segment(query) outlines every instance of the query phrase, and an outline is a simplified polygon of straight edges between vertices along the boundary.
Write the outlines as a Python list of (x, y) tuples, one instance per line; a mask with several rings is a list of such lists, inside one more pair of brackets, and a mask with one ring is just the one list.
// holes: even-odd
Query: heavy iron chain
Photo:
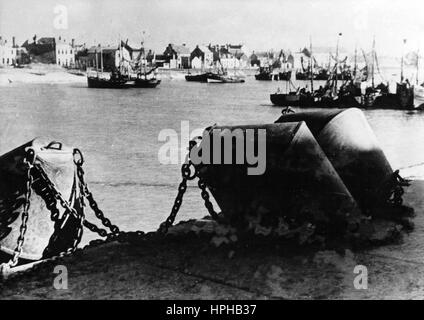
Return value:
[[(22, 218), (21, 234), (18, 240), (18, 245), (13, 258), (8, 264), (9, 268), (16, 265), (22, 250), (28, 217), (28, 211), (30, 203), (31, 189), (33, 181), (33, 174), (36, 178), (35, 183), (38, 191), (46, 203), (46, 206), (51, 213), (51, 219), (55, 224), (55, 230), (44, 253), (48, 253), (49, 246), (54, 243), (57, 238), (59, 232), (71, 214), (79, 221), (77, 233), (71, 246), (66, 250), (52, 257), (54, 260), (70, 255), (76, 251), (82, 236), (83, 226), (105, 239), (97, 239), (90, 242), (85, 248), (95, 246), (116, 240), (122, 242), (136, 238), (140, 240), (144, 240), (154, 233), (145, 234), (143, 231), (127, 232), (123, 232), (106, 217), (98, 205), (84, 178), (84, 171), (82, 167), (84, 160), (82, 154), (79, 149), (74, 149), (74, 162), (77, 168), (78, 182), (82, 198), (82, 205), (84, 205), (83, 199), (86, 198), (95, 215), (110, 232), (110, 234), (104, 229), (87, 220), (84, 214), (80, 215), (77, 212), (58, 190), (39, 163), (34, 165), (35, 159), (35, 154), (33, 150), (33, 158), (31, 162), (24, 160), (28, 167), (26, 200)], [(192, 180), (198, 177), (198, 183), (205, 206), (212, 217), (217, 220), (218, 216), (214, 209), (205, 183), (198, 173), (198, 172), (190, 158), (190, 153), (194, 146), (196, 146), (201, 137), (197, 137), (190, 141), (186, 160), (181, 169), (182, 176), (182, 180), (178, 188), (178, 192), (169, 216), (160, 226), (158, 230), (159, 234), (165, 235), (173, 224), (181, 206), (187, 187), (187, 181)], [(65, 211), (61, 219), (57, 205), (58, 201)]]
[(96, 202), (92, 193), (88, 187), (84, 177), (85, 173), (83, 169), (84, 159), (82, 153), (79, 149), (74, 149), (73, 154), (74, 158), (74, 162), (77, 168), (77, 174), (79, 182), (80, 191), (83, 198), (87, 199), (90, 207), (93, 211), (96, 217), (101, 221), (103, 225), (110, 230), (110, 234), (104, 229), (99, 227), (86, 219), (84, 219), (83, 224), (86, 228), (104, 238), (105, 237), (109, 240), (115, 239), (124, 236), (126, 233), (122, 231), (107, 218), (105, 216), (102, 210), (98, 206), (97, 202)]
[(166, 220), (161, 224), (158, 230), (161, 234), (166, 234), (174, 222), (177, 214), (181, 206), (183, 199), (184, 194), (187, 188), (187, 181), (192, 180), (198, 177), (198, 185), (201, 191), (201, 195), (204, 201), (205, 206), (212, 218), (217, 219), (218, 215), (214, 209), (205, 183), (199, 175), (198, 169), (195, 168), (193, 163), (190, 158), (190, 154), (192, 150), (203, 137), (197, 137), (189, 142), (188, 153), (185, 162), (182, 166), (181, 170), (182, 176), (182, 180), (178, 188), (178, 193), (175, 200), (170, 214)]
[(399, 170), (396, 170), (392, 175), (392, 176), (389, 182), (391, 184), (390, 188), (390, 192), (389, 199), (388, 201), (396, 205), (402, 205), (403, 201), (402, 197), (404, 193), (404, 191), (403, 187), (409, 186), (410, 185), (409, 181), (401, 177), (399, 173)]
[(20, 232), (17, 241), (17, 245), (14, 251), (14, 253), (10, 261), (6, 263), (0, 264), (0, 269), (1, 273), (2, 273), (13, 267), (14, 267), (18, 264), (19, 258), (22, 253), (23, 249), (29, 216), (30, 201), (32, 189), (33, 180), (31, 171), (33, 167), (35, 160), (35, 153), (33, 149), (29, 148), (26, 152), (23, 162), (26, 167), (26, 177), (25, 200), (24, 205), (21, 217), (21, 221)]
[(126, 232), (120, 230), (118, 226), (114, 225), (104, 214), (102, 210), (99, 208), (97, 203), (84, 178), (85, 173), (83, 169), (84, 157), (79, 149), (74, 149), (74, 162), (77, 168), (77, 173), (81, 196), (87, 200), (90, 207), (93, 211), (96, 217), (101, 221), (102, 225), (110, 230), (109, 234), (106, 229), (100, 227), (84, 218), (83, 222), (83, 226), (105, 239), (99, 239), (93, 240), (85, 247), (95, 246), (116, 240), (122, 242), (136, 239), (143, 240), (150, 236), (142, 231)]

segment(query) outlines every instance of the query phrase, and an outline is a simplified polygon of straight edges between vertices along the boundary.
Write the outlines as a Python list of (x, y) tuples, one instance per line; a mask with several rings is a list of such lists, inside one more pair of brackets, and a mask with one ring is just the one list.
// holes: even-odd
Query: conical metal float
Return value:
[[(202, 163), (195, 163), (200, 178), (204, 180), (220, 207), (224, 216), (234, 224), (246, 223), (246, 217), (256, 217), (263, 226), (276, 226), (280, 219), (295, 221), (295, 224), (300, 225), (305, 222), (311, 222), (324, 232), (344, 233), (351, 223), (355, 225), (359, 220), (360, 212), (355, 201), (304, 122), (261, 125), (222, 127), (213, 127), (206, 130), (199, 147), (192, 149), (191, 158), (198, 162), (200, 157), (195, 158), (197, 153), (202, 155)], [(249, 167), (263, 167), (264, 163), (258, 163), (252, 166), (252, 150), (265, 161), (265, 170), (262, 174), (256, 175), (248, 172)], [(225, 157), (232, 153), (231, 163), (224, 163)], [(265, 132), (266, 142), (260, 138), (260, 131)], [(245, 140), (243, 152), (239, 143), (244, 143), (235, 136)], [(225, 140), (233, 138), (229, 144), (225, 145)], [(217, 149), (218, 141), (222, 141), (221, 148)], [(221, 156), (215, 156), (219, 151)], [(237, 157), (242, 151), (242, 157)]]
[[(41, 139), (35, 139), (0, 157), (0, 251), (10, 256), (14, 254), (21, 228), (21, 217), (24, 207), (27, 179), (27, 170), (24, 165), (24, 160), (30, 148), (34, 151), (34, 164), (42, 168), (63, 198), (71, 204), (80, 216), (83, 208), (79, 202), (79, 189), (76, 184), (76, 174), (73, 153), (73, 149), (64, 146), (60, 143), (56, 142), (49, 143)], [(33, 179), (32, 191), (29, 200), (28, 220), (24, 243), (20, 257), (27, 260), (36, 260), (41, 259), (55, 230), (55, 224), (51, 219), (51, 211), (47, 208), (45, 200), (42, 195), (46, 187), (40, 184), (40, 178), (32, 173)], [(72, 216), (65, 221), (61, 221), (60, 232), (55, 243), (50, 244), (50, 250), (63, 250), (72, 245), (66, 240), (74, 237), (76, 218)], [(57, 206), (59, 213), (59, 220), (63, 217), (64, 211), (58, 201)], [(49, 201), (56, 201), (50, 195)], [(38, 190), (33, 189), (39, 184)], [(51, 248), (56, 246), (61, 248)]]
[(319, 144), (349, 190), (363, 210), (368, 211), (385, 200), (385, 187), (393, 175), (393, 171), (362, 111), (355, 108), (344, 110), (324, 110), (287, 114), (280, 117), (275, 123), (295, 123), (299, 121), (305, 121)]

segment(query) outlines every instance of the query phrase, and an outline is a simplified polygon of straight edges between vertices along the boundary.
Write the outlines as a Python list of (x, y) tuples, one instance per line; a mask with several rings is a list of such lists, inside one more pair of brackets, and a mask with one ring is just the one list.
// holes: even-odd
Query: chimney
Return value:
[(61, 41), (61, 36), (59, 36), (58, 40)]
[(73, 37), (71, 40), (71, 47), (73, 48), (75, 45), (75, 40)]
[(185, 48), (186, 44), (185, 43), (182, 44)]
[(15, 47), (15, 36), (13, 36), (12, 39), (12, 46)]

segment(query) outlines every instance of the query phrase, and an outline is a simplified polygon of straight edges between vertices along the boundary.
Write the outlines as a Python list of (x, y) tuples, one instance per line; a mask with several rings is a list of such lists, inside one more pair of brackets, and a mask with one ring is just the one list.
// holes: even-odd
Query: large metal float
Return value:
[(339, 175), (353, 196), (364, 211), (372, 211), (376, 206), (380, 206), (390, 195), (390, 185), (394, 173), (373, 132), (361, 110), (354, 108), (345, 110), (324, 110), (295, 113), (282, 115), (276, 122), (281, 123), (296, 123), (300, 121), (305, 121), (307, 125)]
[[(56, 199), (49, 191), (49, 186), (42, 183), (45, 179), (40, 176), (41, 169), (46, 175), (63, 198), (71, 204), (78, 216), (82, 217), (82, 206), (80, 202), (80, 195), (76, 177), (73, 150), (57, 142), (51, 142), (41, 139), (35, 139), (0, 157), (0, 251), (9, 256), (15, 255), (16, 250), (21, 250), (19, 257), (28, 260), (37, 260), (63, 251), (79, 242), (76, 225), (81, 223), (81, 219), (71, 215), (64, 215), (65, 209), (59, 205), (56, 206)], [(20, 238), (25, 240), (19, 245)], [(27, 181), (31, 175), (31, 182)]]
[[(299, 226), (305, 223), (311, 223), (319, 230), (343, 234), (347, 229), (358, 222), (360, 218), (360, 210), (349, 191), (308, 128), (305, 122), (294, 122), (262, 125), (213, 127), (206, 130), (198, 148), (193, 148), (191, 154), (192, 160), (198, 153), (210, 155), (210, 163), (203, 157), (203, 163), (195, 163), (200, 178), (204, 180), (223, 212), (224, 217), (234, 225), (248, 228), (247, 224), (256, 219), (263, 226), (277, 226), (281, 221)], [(248, 159), (249, 147), (265, 160), (266, 168), (263, 174), (256, 175), (248, 173), (248, 168), (252, 166)], [(246, 149), (243, 159), (237, 159), (241, 149), (237, 150), (244, 141)], [(216, 146), (218, 145), (222, 141), (219, 157), (213, 157), (217, 152)], [(232, 153), (232, 162), (224, 163), (225, 157)], [(265, 143), (266, 149), (265, 154), (259, 154), (264, 151), (257, 143)], [(266, 142), (259, 137), (261, 129), (265, 132)], [(229, 139), (230, 143), (226, 145), (224, 141)]]

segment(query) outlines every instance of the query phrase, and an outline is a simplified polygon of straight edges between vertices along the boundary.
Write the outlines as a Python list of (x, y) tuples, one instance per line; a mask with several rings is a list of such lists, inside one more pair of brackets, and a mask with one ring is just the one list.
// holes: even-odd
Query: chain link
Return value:
[[(87, 220), (84, 213), (78, 214), (76, 210), (61, 194), (40, 165), (24, 161), (28, 164), (26, 201), (22, 216), (22, 223), (20, 231), (20, 235), (14, 257), (8, 264), (9, 268), (15, 266), (22, 250), (28, 217), (28, 211), (30, 203), (31, 189), (32, 183), (34, 188), (43, 199), (47, 207), (51, 214), (51, 219), (55, 224), (55, 230), (43, 255), (48, 257), (50, 248), (58, 238), (60, 229), (65, 225), (70, 214), (78, 220), (78, 229), (74, 238), (71, 246), (64, 251), (54, 255), (51, 259), (55, 260), (69, 255), (75, 252), (81, 239), (84, 227), (106, 239), (97, 239), (90, 242), (85, 248), (95, 246), (112, 241), (116, 240), (120, 242), (131, 242), (136, 239), (139, 240), (146, 240), (158, 234), (166, 234), (174, 222), (182, 204), (184, 195), (187, 189), (187, 181), (199, 178), (198, 185), (201, 190), (201, 195), (208, 211), (213, 218), (217, 219), (218, 215), (213, 208), (206, 185), (202, 178), (198, 175), (198, 171), (190, 159), (190, 152), (202, 137), (197, 137), (190, 141), (185, 163), (181, 167), (182, 180), (178, 188), (178, 192), (169, 216), (160, 226), (157, 233), (145, 233), (141, 231), (129, 232), (123, 232), (106, 217), (98, 205), (84, 178), (85, 173), (82, 167), (84, 162), (84, 159), (80, 150), (74, 148), (74, 160), (77, 170), (78, 184), (80, 191), (80, 201), (83, 208), (85, 206), (84, 199), (86, 199), (95, 216), (100, 220), (103, 226), (110, 230), (110, 234), (106, 230)], [(57, 203), (58, 201), (65, 211), (61, 219), (59, 218), (60, 214)]]
[[(122, 233), (119, 228), (115, 225), (104, 215), (103, 211), (99, 208), (97, 203), (94, 198), (92, 193), (89, 189), (87, 183), (85, 182), (84, 175), (85, 173), (82, 167), (84, 161), (75, 161), (77, 168), (77, 173), (80, 184), (80, 189), (81, 193), (87, 200), (96, 217), (101, 221), (103, 225), (110, 230), (109, 235), (106, 230), (98, 227), (94, 224), (85, 219), (83, 225), (91, 231), (97, 234), (102, 237), (117, 237)], [(74, 154), (81, 151), (75, 149), (79, 151), (74, 151)]]
[(210, 200), (210, 196), (207, 190), (207, 188), (206, 184), (200, 176), (199, 175), (198, 184), (198, 185), (201, 191), (201, 196), (204, 201), (204, 204), (209, 213), (213, 219), (218, 220), (219, 217), (217, 212), (215, 211), (212, 203)]
[(190, 154), (192, 150), (203, 137), (196, 137), (195, 139), (191, 140), (189, 144), (188, 151), (185, 162), (182, 166), (181, 170), (182, 176), (182, 180), (178, 188), (178, 193), (176, 197), (170, 214), (166, 220), (161, 224), (158, 230), (161, 234), (166, 234), (175, 221), (176, 216), (180, 209), (183, 199), (185, 193), (187, 188), (187, 180), (192, 180), (198, 177), (198, 185), (201, 190), (201, 195), (205, 203), (205, 207), (206, 207), (209, 213), (214, 219), (218, 219), (218, 215), (213, 208), (213, 204), (211, 203), (209, 194), (206, 188), (206, 184), (200, 176), (198, 170), (195, 168), (193, 163), (190, 158)]
[(20, 232), (17, 241), (17, 245), (14, 251), (14, 253), (10, 261), (6, 263), (0, 264), (0, 269), (1, 273), (5, 272), (12, 267), (14, 267), (18, 264), (20, 256), (21, 256), (23, 249), (29, 216), (30, 200), (32, 192), (32, 186), (33, 180), (31, 171), (33, 167), (36, 158), (35, 151), (30, 147), (26, 152), (25, 159), (24, 157), (23, 162), (26, 167), (26, 179), (25, 200), (23, 209), (21, 217), (21, 221)]
[[(60, 256), (68, 255), (75, 252), (82, 237), (82, 233), (84, 216), (83, 213), (78, 214), (74, 207), (67, 201), (64, 198), (53, 182), (49, 178), (47, 174), (44, 170), (41, 165), (35, 163), (33, 173), (35, 178), (34, 189), (38, 192), (45, 202), (47, 208), (51, 213), (51, 219), (54, 223), (54, 230), (53, 235), (49, 238), (49, 243), (43, 254), (44, 257), (48, 257), (53, 255)], [(78, 223), (75, 235), (70, 246), (64, 251), (57, 253), (53, 251), (54, 244), (56, 243), (59, 238), (60, 232), (68, 220), (70, 215), (74, 216), (77, 219)], [(64, 213), (61, 219), (60, 217), (60, 213), (56, 203), (59, 202), (64, 209)]]
[(402, 197), (404, 193), (404, 191), (403, 187), (409, 186), (410, 185), (409, 181), (401, 177), (399, 173), (399, 170), (396, 170), (392, 175), (392, 176), (389, 183), (390, 183), (390, 191), (389, 199), (388, 201), (396, 205), (402, 205), (403, 201)]

